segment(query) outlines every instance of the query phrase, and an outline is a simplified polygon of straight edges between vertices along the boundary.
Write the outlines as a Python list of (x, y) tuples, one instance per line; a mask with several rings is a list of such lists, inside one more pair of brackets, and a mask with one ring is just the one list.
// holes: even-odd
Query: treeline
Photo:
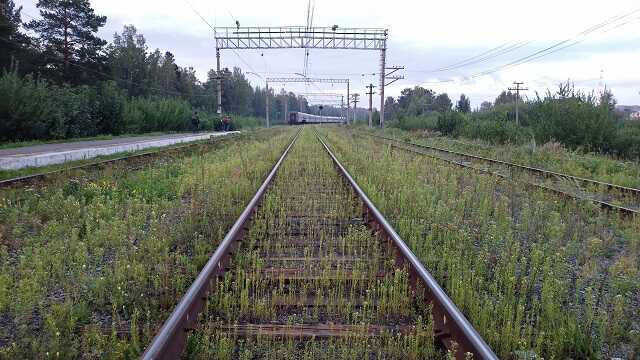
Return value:
[(448, 136), (473, 138), (495, 143), (517, 143), (534, 142), (538, 143), (559, 142), (571, 149), (579, 149), (585, 151), (606, 153), (625, 158), (636, 159), (640, 158), (640, 123), (628, 121), (614, 111), (616, 103), (612, 93), (608, 90), (599, 96), (585, 93), (575, 89), (571, 83), (561, 84), (555, 92), (548, 91), (542, 96), (536, 94), (535, 98), (527, 100), (519, 98), (519, 115), (517, 124), (515, 111), (516, 93), (503, 92), (492, 102), (483, 102), (478, 109), (472, 110), (469, 99), (463, 94), (454, 106), (447, 94), (437, 94), (431, 90), (418, 87), (403, 90), (399, 98), (387, 97), (385, 104), (385, 116), (390, 120), (390, 126), (411, 130), (421, 129), (435, 131)]
[[(88, 0), (39, 0), (40, 20), (22, 22), (21, 9), (10, 0), (0, 6), (0, 128), (0, 141), (43, 140), (113, 134), (193, 130), (191, 118), (196, 114), (200, 121), (199, 131), (213, 129), (221, 124), (215, 113), (217, 109), (216, 70), (209, 70), (206, 82), (199, 81), (193, 68), (178, 65), (171, 51), (149, 50), (145, 37), (132, 25), (125, 26), (121, 32), (114, 34), (111, 44), (97, 36), (97, 32), (106, 22), (106, 17), (95, 14)], [(222, 106), (225, 113), (236, 114), (234, 124), (254, 126), (262, 124), (266, 114), (266, 91), (259, 87), (252, 87), (239, 68), (222, 70)], [(285, 101), (290, 111), (307, 110), (306, 100), (283, 91), (273, 96), (270, 111), (272, 122), (284, 121)]]

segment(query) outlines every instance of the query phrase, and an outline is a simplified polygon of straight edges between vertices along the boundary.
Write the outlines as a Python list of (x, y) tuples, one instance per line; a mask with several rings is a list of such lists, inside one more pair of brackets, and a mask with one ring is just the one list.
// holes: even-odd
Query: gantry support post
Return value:
[(385, 95), (385, 83), (386, 61), (386, 48), (382, 48), (380, 56), (380, 83), (379, 87), (380, 91), (380, 128), (384, 128), (385, 114), (384, 102), (385, 102), (384, 93)]
[(216, 47), (216, 52), (217, 70), (216, 74), (217, 80), (217, 114), (220, 115), (222, 114), (222, 75), (221, 70), (220, 53), (220, 49)]

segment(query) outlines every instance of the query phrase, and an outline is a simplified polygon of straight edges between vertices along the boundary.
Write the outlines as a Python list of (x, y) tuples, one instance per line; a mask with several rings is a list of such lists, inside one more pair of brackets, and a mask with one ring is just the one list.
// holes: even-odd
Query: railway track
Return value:
[(632, 188), (537, 168), (450, 150), (432, 146), (405, 141), (394, 138), (362, 132), (358, 133), (390, 143), (393, 147), (409, 152), (442, 160), (455, 165), (483, 173), (492, 174), (504, 179), (514, 180), (536, 188), (540, 188), (562, 196), (595, 203), (605, 209), (616, 211), (625, 216), (640, 215), (640, 189)]
[(198, 141), (180, 145), (155, 149), (109, 159), (96, 161), (75, 166), (63, 167), (59, 169), (23, 176), (0, 180), (0, 188), (25, 187), (47, 182), (49, 178), (54, 178), (69, 172), (79, 170), (92, 170), (104, 168), (106, 166), (117, 164), (125, 164), (136, 168), (142, 166), (155, 159), (163, 157), (170, 157), (180, 155), (191, 150), (207, 146), (212, 142), (219, 143), (228, 139), (235, 138), (241, 135), (230, 135), (212, 140)]
[(348, 173), (321, 138), (305, 127), (295, 136), (252, 199), (146, 350), (143, 359), (186, 358), (354, 358), (444, 358), (448, 352), (457, 358), (496, 359), (495, 355)]

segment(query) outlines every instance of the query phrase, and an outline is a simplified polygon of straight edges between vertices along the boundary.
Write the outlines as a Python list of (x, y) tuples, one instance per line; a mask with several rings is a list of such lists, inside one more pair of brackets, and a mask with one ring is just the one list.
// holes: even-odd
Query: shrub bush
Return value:
[(459, 134), (459, 131), (465, 123), (466, 117), (463, 113), (451, 111), (447, 111), (438, 115), (437, 120), (436, 129), (445, 135), (456, 136)]
[[(168, 132), (192, 131), (191, 119), (194, 110), (188, 101), (178, 98), (128, 98), (125, 91), (112, 81), (106, 81), (95, 87), (83, 86), (73, 87), (56, 85), (29, 75), (22, 77), (15, 72), (5, 72), (0, 79), (0, 141), (10, 142), (34, 140), (62, 139), (94, 136), (103, 134), (118, 135), (126, 133)], [(234, 116), (234, 127), (239, 128), (254, 128), (262, 125), (262, 120), (253, 117)], [(211, 130), (216, 129), (217, 117), (200, 112), (201, 121), (200, 130)]]

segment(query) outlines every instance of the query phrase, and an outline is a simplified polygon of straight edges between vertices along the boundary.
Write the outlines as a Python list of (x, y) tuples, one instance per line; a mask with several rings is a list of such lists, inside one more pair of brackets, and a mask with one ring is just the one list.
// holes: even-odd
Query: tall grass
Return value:
[(640, 354), (640, 333), (637, 328), (640, 311), (637, 300), (640, 296), (640, 219), (621, 220), (617, 214), (604, 212), (593, 204), (564, 199), (542, 191), (534, 191), (514, 183), (502, 182), (496, 177), (475, 174), (431, 158), (417, 156), (377, 145), (367, 138), (355, 137), (331, 130), (328, 137), (340, 158), (383, 213), (390, 218), (397, 230), (501, 358), (637, 358)]
[(0, 358), (134, 358), (138, 356), (184, 292), (257, 188), (291, 136), (291, 131), (274, 130), (233, 140), (211, 152), (198, 154), (135, 171), (124, 168), (107, 168), (101, 173), (66, 178), (42, 188), (1, 190), (0, 198)]

